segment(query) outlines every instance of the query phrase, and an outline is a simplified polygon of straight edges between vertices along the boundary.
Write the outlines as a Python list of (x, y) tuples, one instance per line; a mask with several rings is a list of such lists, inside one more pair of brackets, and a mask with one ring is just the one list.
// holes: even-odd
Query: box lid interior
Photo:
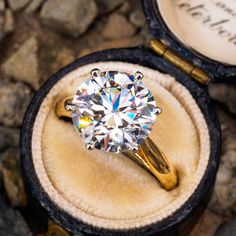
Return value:
[(213, 82), (223, 82), (236, 80), (236, 1), (228, 0), (221, 1), (211, 0), (207, 1), (201, 0), (195, 0), (191, 1), (185, 0), (145, 0), (143, 3), (143, 7), (150, 30), (154, 37), (161, 40), (187, 60), (200, 67), (210, 75)]

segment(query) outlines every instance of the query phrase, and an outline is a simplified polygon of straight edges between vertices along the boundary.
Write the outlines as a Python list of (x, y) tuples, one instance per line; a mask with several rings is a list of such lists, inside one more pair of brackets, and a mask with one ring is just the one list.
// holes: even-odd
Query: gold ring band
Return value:
[[(136, 162), (151, 173), (159, 182), (162, 187), (167, 190), (170, 190), (177, 186), (178, 179), (177, 176), (177, 172), (173, 164), (169, 162), (167, 158), (163, 153), (154, 143), (150, 138), (145, 139), (136, 152), (128, 151), (122, 153)], [(56, 104), (56, 115), (60, 118), (71, 119), (71, 113), (67, 108), (72, 105), (72, 98), (65, 98), (61, 100)]]

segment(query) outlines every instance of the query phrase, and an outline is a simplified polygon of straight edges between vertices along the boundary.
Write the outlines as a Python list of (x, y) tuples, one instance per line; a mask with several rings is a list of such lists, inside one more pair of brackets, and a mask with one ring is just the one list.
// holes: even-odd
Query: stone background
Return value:
[[(19, 132), (23, 116), (29, 101), (42, 83), (51, 75), (61, 68), (79, 57), (98, 50), (121, 47), (129, 47), (147, 43), (151, 37), (138, 0), (24, 0), (0, 0), (0, 140), (0, 236), (57, 235), (69, 235), (62, 228), (49, 219), (46, 227), (42, 226), (35, 217), (27, 202), (22, 182), (19, 161)], [(236, 95), (236, 85), (232, 84), (209, 85), (209, 91), (212, 97), (221, 122), (223, 142), (222, 159), (217, 178), (214, 194), (206, 212), (192, 232), (190, 236), (236, 235)]]

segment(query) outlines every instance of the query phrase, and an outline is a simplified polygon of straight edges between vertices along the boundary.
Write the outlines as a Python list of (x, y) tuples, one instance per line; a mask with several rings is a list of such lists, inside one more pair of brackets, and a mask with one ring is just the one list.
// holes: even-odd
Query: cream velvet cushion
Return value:
[[(33, 161), (38, 178), (43, 188), (50, 198), (62, 209), (78, 219), (95, 226), (112, 229), (129, 229), (144, 226), (159, 221), (168, 216), (183, 205), (197, 187), (205, 171), (208, 162), (210, 145), (207, 125), (201, 112), (195, 101), (186, 88), (177, 82), (174, 78), (156, 71), (141, 66), (119, 62), (102, 62), (81, 67), (63, 77), (51, 90), (42, 103), (34, 124), (32, 140)], [(81, 139), (70, 122), (61, 121), (55, 114), (55, 103), (64, 96), (73, 95), (79, 85), (89, 77), (90, 70), (97, 67), (101, 70), (118, 70), (133, 73), (140, 70), (146, 77), (142, 80), (152, 92), (158, 105), (164, 111), (159, 116), (151, 133), (151, 137), (175, 165), (178, 171), (179, 185), (170, 192), (162, 189), (156, 179), (131, 160), (121, 154), (104, 153), (98, 150), (90, 151), (86, 150)]]

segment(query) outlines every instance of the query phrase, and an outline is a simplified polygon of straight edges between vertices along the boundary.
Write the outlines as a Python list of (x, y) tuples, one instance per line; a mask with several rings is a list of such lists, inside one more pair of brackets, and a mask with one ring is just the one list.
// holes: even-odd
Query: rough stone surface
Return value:
[(215, 233), (219, 225), (221, 224), (222, 220), (220, 217), (212, 213), (211, 211), (207, 210), (206, 210), (203, 215), (193, 229), (189, 235), (190, 236), (213, 236)]
[(7, 150), (2, 154), (0, 154), (1, 161), (0, 164), (0, 172), (3, 177), (3, 181), (6, 192), (7, 195), (10, 201), (12, 206), (18, 207), (22, 207), (26, 205), (26, 196), (23, 185), (23, 181), (22, 181), (20, 165), (19, 153), (18, 149), (14, 148), (11, 148)]
[(52, 64), (54, 70), (56, 71), (64, 67), (74, 61), (76, 57), (75, 56), (75, 52), (72, 50), (68, 48), (60, 48), (62, 49), (56, 54), (55, 63), (53, 63), (53, 66)]
[(6, 9), (5, 13), (4, 26), (4, 33), (8, 34), (9, 33), (10, 33), (14, 31), (14, 16), (11, 10), (10, 9)]
[(14, 129), (3, 126), (0, 125), (0, 152), (5, 150), (11, 146), (12, 147), (17, 147), (19, 143), (19, 129)]
[(54, 222), (52, 222), (50, 221), (48, 226), (47, 235), (48, 236), (70, 236), (70, 234), (60, 226)]
[(211, 83), (211, 85), (209, 87), (209, 92), (213, 99), (217, 100), (218, 101), (223, 104), (225, 104), (232, 113), (236, 114), (236, 84), (217, 84)]
[(137, 10), (132, 13), (131, 14), (129, 19), (132, 24), (139, 28), (143, 27), (145, 23), (145, 20), (143, 12), (141, 10)]
[(29, 84), (36, 90), (39, 86), (39, 81), (40, 77), (38, 71), (38, 60), (37, 55), (38, 45), (36, 37), (32, 37), (22, 44), (18, 50), (5, 61), (1, 68), (2, 73), (8, 78), (23, 81)]
[(98, 7), (98, 10), (99, 14), (104, 14), (108, 13), (121, 6), (124, 2), (124, 0), (96, 0), (96, 3)]
[(216, 183), (214, 193), (209, 206), (210, 209), (217, 214), (227, 217), (232, 217), (236, 216), (236, 178), (235, 174), (236, 164), (236, 122), (231, 116), (226, 114), (220, 109), (218, 109), (218, 113), (220, 118), (221, 123), (222, 135), (222, 153), (220, 166), (217, 175)]
[(22, 10), (25, 6), (26, 8), (26, 5), (31, 1), (29, 0), (7, 0), (10, 7), (13, 11), (17, 11)]
[(0, 194), (0, 210), (1, 208), (0, 215), (0, 235), (3, 236), (32, 236), (32, 234), (29, 229), (26, 222), (25, 221), (21, 215), (17, 210), (15, 210), (5, 203)]
[(40, 8), (43, 3), (45, 0), (32, 0), (25, 10), (26, 13), (31, 13), (35, 11)]
[(75, 37), (76, 37), (85, 32), (89, 26), (93, 21), (97, 14), (97, 7), (94, 0), (86, 1), (88, 0), (48, 0), (43, 6), (41, 13), (41, 17), (47, 25), (59, 32)]
[(0, 80), (0, 108), (1, 106), (0, 113), (0, 124), (2, 124), (6, 126), (15, 127), (19, 127), (21, 124), (23, 117), (25, 111), (31, 97), (32, 96), (31, 91), (27, 86), (20, 82), (16, 83), (13, 82), (3, 81)]
[(104, 29), (102, 33), (103, 36), (108, 39), (116, 39), (130, 37), (134, 35), (136, 31), (136, 30), (133, 26), (124, 16), (120, 14), (114, 13), (109, 18), (107, 23), (104, 27)]
[(2, 13), (5, 9), (5, 1), (4, 0), (0, 0), (0, 13)]
[(227, 223), (221, 225), (214, 236), (235, 236), (236, 234), (236, 219), (233, 220)]
[[(4, 38), (4, 36), (8, 34), (13, 32), (14, 30), (14, 17), (12, 11), (8, 8), (3, 12), (1, 12), (1, 8), (0, 11), (0, 40)], [(1, 6), (1, 1), (0, 3), (0, 8), (3, 7), (4, 10), (4, 5)]]

